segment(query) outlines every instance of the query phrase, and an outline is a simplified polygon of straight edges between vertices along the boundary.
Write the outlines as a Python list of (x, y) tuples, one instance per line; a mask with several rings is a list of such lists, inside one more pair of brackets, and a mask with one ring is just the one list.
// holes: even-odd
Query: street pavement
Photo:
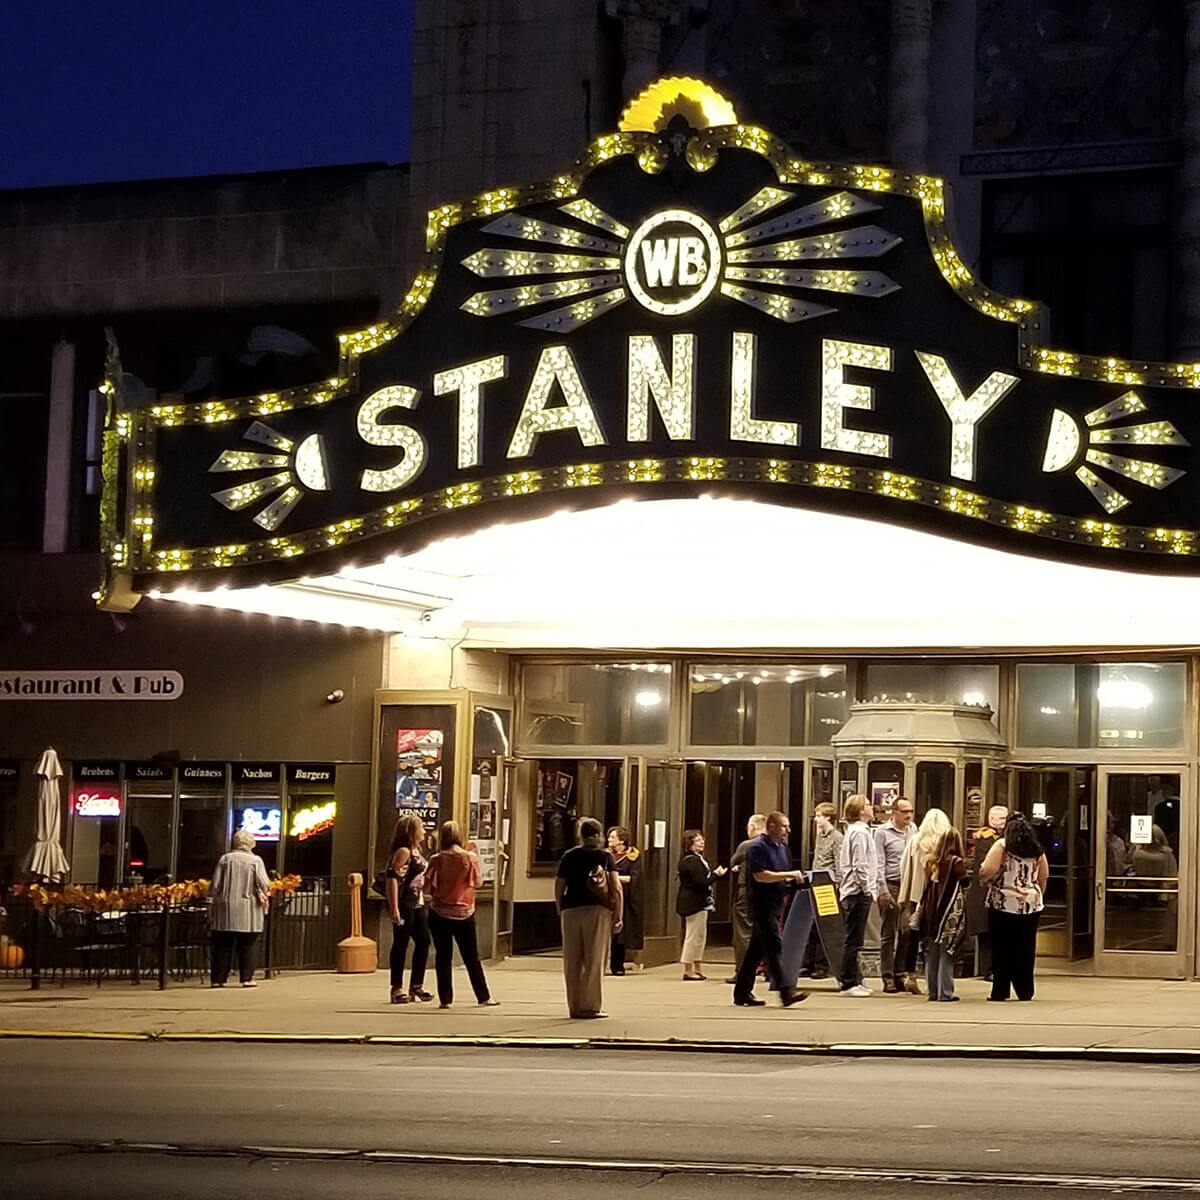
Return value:
[(566, 1017), (560, 963), (553, 958), (520, 958), (486, 968), (499, 1008), (477, 1008), (461, 969), (456, 971), (457, 1003), (447, 1011), (433, 1004), (389, 1005), (387, 974), (288, 973), (251, 988), (211, 989), (201, 983), (173, 984), (164, 991), (120, 982), (62, 985), (47, 980), (37, 993), (15, 980), (0, 982), (0, 1033), (61, 1032), (140, 1036), (233, 1035), (291, 1038), (513, 1039), (535, 1041), (628, 1039), (644, 1043), (695, 1042), (717, 1046), (852, 1047), (881, 1050), (888, 1047), (1107, 1050), (1158, 1056), (1172, 1052), (1200, 1052), (1200, 983), (1109, 979), (1041, 972), (1033, 1003), (988, 1004), (983, 980), (959, 980), (959, 1004), (928, 1003), (924, 998), (878, 994), (863, 1000), (840, 997), (832, 981), (813, 982), (807, 1002), (783, 1011), (759, 983), (768, 1007), (747, 1010), (731, 1006), (731, 989), (721, 981), (728, 967), (713, 964), (707, 983), (682, 983), (677, 965), (605, 980), (606, 1021), (572, 1021)]
[(1200, 1194), (1200, 1143), (1195, 1136), (1200, 1099), (1200, 1068), (1180, 1065), (782, 1057), (775, 1055), (429, 1046), (198, 1044), (10, 1040), (0, 1043), (0, 1076), (12, 1085), (0, 1133), (0, 1195), (162, 1196), (223, 1195), (420, 1195), (426, 1197), (563, 1195), (693, 1197), (800, 1196), (921, 1196), (941, 1184), (940, 1196), (1095, 1192)]

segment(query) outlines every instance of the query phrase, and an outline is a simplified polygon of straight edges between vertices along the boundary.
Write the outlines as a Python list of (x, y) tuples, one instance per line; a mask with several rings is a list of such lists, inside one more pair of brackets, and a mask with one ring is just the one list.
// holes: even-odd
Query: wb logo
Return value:
[(641, 268), (646, 285), (651, 288), (669, 287), (676, 283), (682, 287), (693, 287), (702, 282), (707, 266), (704, 240), (697, 236), (684, 236), (647, 239), (641, 243)]
[(666, 316), (678, 315), (694, 309), (712, 293), (721, 275), (721, 244), (717, 232), (706, 219), (689, 210), (673, 209), (659, 212), (648, 218), (631, 235), (624, 254), (625, 275), (630, 292), (641, 305), (651, 311)]

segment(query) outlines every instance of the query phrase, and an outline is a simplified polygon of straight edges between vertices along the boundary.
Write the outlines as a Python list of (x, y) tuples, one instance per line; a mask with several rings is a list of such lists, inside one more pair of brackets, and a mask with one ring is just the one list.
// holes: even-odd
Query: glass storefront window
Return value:
[(659, 746), (668, 743), (673, 671), (669, 663), (647, 662), (643, 663), (585, 663), (563, 664), (526, 663), (523, 668), (520, 730), (524, 742), (531, 745), (612, 745)]
[(793, 746), (828, 745), (832, 735), (846, 722), (849, 706), (845, 664), (756, 664), (722, 665), (696, 664), (689, 669), (690, 743), (701, 746)]
[(1025, 663), (1017, 666), (1017, 745), (1036, 747), (1103, 748), (1179, 748), (1185, 744), (1186, 695), (1186, 664), (1178, 663)]
[(199, 792), (181, 795), (178, 862), (176, 877), (181, 880), (192, 879), (210, 879), (217, 860), (228, 848), (226, 831), (225, 794), (223, 790), (219, 792)]
[(533, 818), (531, 867), (553, 869), (565, 851), (576, 844), (578, 821), (589, 816), (600, 820), (606, 830), (619, 822), (621, 786), (621, 762), (611, 760), (542, 759), (537, 761), (536, 792)]
[(953, 822), (955, 809), (954, 796), (955, 771), (952, 762), (923, 761), (916, 764), (916, 794), (914, 798), (915, 815), (918, 821), (932, 808), (940, 808)]
[(126, 812), (124, 878), (130, 882), (138, 881), (153, 883), (170, 874), (173, 824), (173, 790), (137, 788), (130, 784)]
[(896, 798), (905, 793), (905, 770), (903, 762), (891, 760), (873, 760), (867, 763), (867, 789), (865, 794), (872, 804), (875, 823), (881, 823), (889, 819)]
[(986, 704), (991, 708), (995, 721), (999, 699), (999, 669), (997, 665), (960, 663), (940, 664), (898, 662), (867, 665), (866, 698), (870, 701), (907, 701), (929, 703)]

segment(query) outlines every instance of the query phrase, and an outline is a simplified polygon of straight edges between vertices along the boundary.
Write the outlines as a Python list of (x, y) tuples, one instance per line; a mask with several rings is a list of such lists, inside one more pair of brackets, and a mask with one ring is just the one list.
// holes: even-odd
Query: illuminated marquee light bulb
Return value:
[(560, 206), (561, 211), (585, 223), (595, 226), (624, 240), (629, 237), (629, 228), (605, 212), (589, 200), (581, 198)]
[(618, 254), (621, 248), (619, 243), (590, 234), (556, 225), (536, 219), (513, 214), (499, 218), (483, 228), (482, 233), (499, 234), (523, 240), (575, 247), (607, 254)]
[[(737, 209), (721, 220), (719, 224), (720, 233), (728, 234), (751, 220), (757, 220), (774, 209), (795, 199), (795, 194), (775, 187), (767, 186), (761, 189)], [(732, 244), (727, 237), (726, 246)]]
[(1091, 434), (1089, 440), (1093, 443), (1188, 446), (1188, 442), (1178, 431), (1171, 422), (1163, 420), (1122, 428), (1100, 429)]
[(1094, 465), (1103, 467), (1137, 482), (1155, 489), (1163, 489), (1183, 476), (1186, 471), (1143, 460), (1136, 460), (1092, 449), (1087, 451), (1086, 460)]
[(841, 220), (849, 216), (880, 209), (880, 205), (863, 197), (847, 192), (840, 192), (824, 200), (813, 203), (740, 231), (730, 233), (725, 244), (731, 249), (764, 241), (803, 229)]
[(1051, 423), (1042, 468), (1044, 472), (1049, 473), (1063, 469), (1071, 464), (1078, 454), (1081, 446), (1081, 431), (1077, 422), (1067, 413), (1056, 408), (1052, 414)]
[(414, 410), (420, 395), (416, 389), (399, 384), (377, 390), (364, 400), (357, 413), (357, 429), (360, 437), (371, 446), (402, 448), (403, 458), (394, 466), (384, 470), (364, 469), (359, 483), (363, 490), (371, 492), (386, 492), (402, 488), (415, 479), (424, 467), (428, 452), (426, 441), (421, 433), (412, 427), (401, 423), (381, 423), (381, 418), (390, 411), (398, 408)]
[(243, 436), (245, 440), (256, 442), (284, 451), (290, 451), (293, 447), (293, 441), (273, 430), (261, 422), (255, 421), (250, 426)]
[(266, 530), (272, 532), (277, 529), (301, 498), (302, 494), (300, 490), (291, 485), (283, 493), (254, 517), (254, 523)]
[(482, 388), (484, 384), (504, 379), (508, 369), (507, 356), (500, 355), (434, 374), (433, 389), (435, 395), (459, 393), (457, 462), (460, 469), (479, 466), (481, 454), (480, 447), (482, 420)]
[(587, 271), (620, 269), (620, 259), (616, 257), (534, 251), (483, 249), (462, 260), (462, 264), (478, 276), (485, 278), (507, 277), (527, 275), (568, 274)]
[(213, 494), (213, 498), (230, 510), (240, 510), (252, 504), (256, 501), (288, 485), (291, 478), (289, 472), (281, 472), (274, 475), (219, 491)]
[[(527, 457), (532, 452), (537, 438), (544, 433), (575, 429), (585, 446), (605, 445), (606, 440), (597, 419), (573, 354), (568, 346), (543, 347), (507, 452), (509, 458)], [(560, 389), (565, 404), (548, 409), (547, 404), (556, 385)]]
[(851, 429), (844, 425), (844, 410), (848, 408), (869, 411), (874, 409), (874, 387), (844, 382), (844, 370), (846, 366), (890, 372), (892, 368), (892, 352), (890, 347), (829, 339), (822, 339), (822, 397), (821, 446), (826, 449), (885, 458), (891, 458), (892, 442), (890, 435)]
[(1145, 412), (1147, 408), (1146, 404), (1136, 392), (1128, 391), (1113, 401), (1087, 413), (1084, 419), (1088, 427), (1108, 424), (1123, 417)]
[(799, 445), (800, 427), (796, 422), (764, 420), (753, 415), (756, 390), (757, 339), (755, 334), (744, 332), (734, 332), (732, 341), (731, 366), (730, 439), (770, 445)]
[(1075, 472), (1076, 477), (1094, 497), (1107, 514), (1112, 514), (1127, 506), (1131, 502), (1122, 493), (1104, 481), (1086, 466), (1080, 466)]
[(725, 279), (742, 282), (761, 283), (859, 295), (878, 298), (899, 290), (900, 285), (882, 272), (832, 269), (821, 270), (739, 266), (730, 265), (725, 272)]
[(300, 443), (296, 451), (294, 465), (297, 479), (310, 491), (323, 491), (329, 488), (328, 474), (323, 437), (318, 434), (311, 434)]
[(520, 326), (552, 332), (568, 333), (625, 302), (628, 297), (624, 288), (618, 288), (593, 298), (585, 299), (518, 322)]
[(721, 283), (721, 292), (728, 297), (777, 319), (790, 324), (831, 314), (838, 311), (831, 307), (798, 300), (785, 295), (748, 288), (729, 283)]
[(472, 294), (460, 307), (465, 311), (477, 316), (489, 317), (505, 314), (512, 310), (594, 292), (620, 288), (622, 278), (618, 273), (598, 276), (533, 284)]
[(652, 398), (669, 437), (673, 440), (691, 440), (694, 436), (695, 404), (695, 369), (696, 339), (694, 333), (672, 335), (672, 367), (669, 374), (653, 336), (631, 334), (628, 345), (627, 422), (627, 441), (647, 441), (650, 435), (649, 403)]
[(286, 455), (261, 454), (252, 452), (227, 450), (223, 452), (209, 468), (209, 472), (238, 472), (246, 470), (286, 466), (289, 460)]
[(856, 229), (793, 239), (764, 246), (751, 246), (729, 251), (727, 258), (730, 263), (776, 262), (789, 259), (862, 258), (882, 256), (901, 243), (902, 239), (877, 226), (867, 226)]
[(1019, 382), (1018, 376), (994, 371), (969, 397), (965, 395), (943, 357), (916, 350), (916, 355), (939, 400), (950, 419), (952, 425), (950, 472), (952, 476), (969, 481), (974, 481), (978, 424)]

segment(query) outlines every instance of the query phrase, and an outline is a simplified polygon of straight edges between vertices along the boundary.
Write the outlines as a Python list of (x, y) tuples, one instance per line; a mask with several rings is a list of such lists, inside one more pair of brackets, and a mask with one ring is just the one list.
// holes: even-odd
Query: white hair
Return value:
[(233, 833), (231, 844), (232, 850), (253, 852), (256, 844), (252, 835), (247, 831), (243, 829), (238, 829)]
[(936, 859), (943, 837), (951, 829), (951, 822), (943, 810), (935, 807), (929, 809), (922, 820), (915, 838), (914, 852), (922, 869), (926, 868), (928, 864)]

